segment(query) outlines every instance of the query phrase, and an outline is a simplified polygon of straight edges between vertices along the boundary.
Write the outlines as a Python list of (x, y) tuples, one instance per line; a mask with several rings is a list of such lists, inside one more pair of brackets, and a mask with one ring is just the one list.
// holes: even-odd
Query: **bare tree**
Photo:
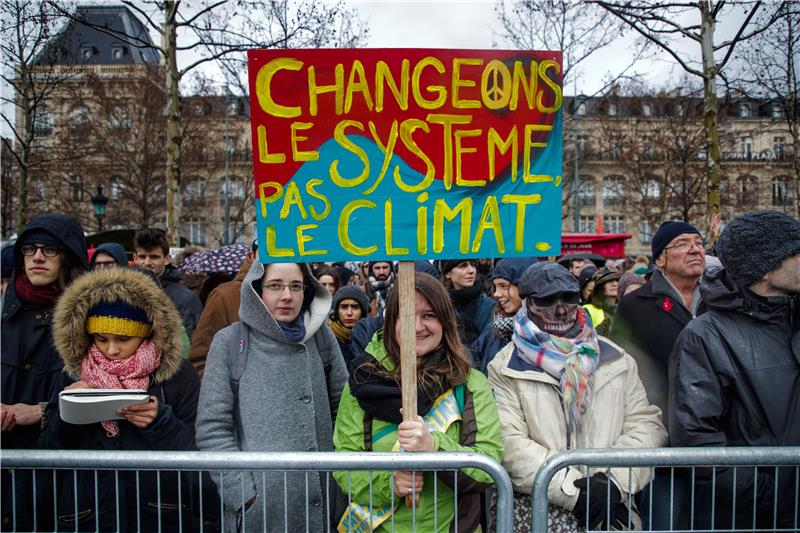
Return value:
[[(132, 46), (155, 49), (161, 57), (165, 74), (164, 81), (166, 100), (166, 223), (168, 236), (173, 243), (179, 241), (182, 205), (181, 181), (183, 134), (180, 89), (181, 80), (200, 65), (216, 61), (230, 54), (243, 53), (248, 49), (283, 47), (287, 45), (287, 39), (310, 28), (320, 32), (317, 19), (285, 19), (288, 25), (285, 31), (279, 34), (274, 31), (275, 14), (280, 6), (288, 6), (288, 0), (277, 1), (255, 0), (216, 0), (198, 7), (176, 0), (122, 0), (124, 4), (144, 20), (149, 30), (160, 36), (160, 43), (155, 45), (141, 35), (129, 35), (112, 28), (93, 25), (84, 20), (78, 20), (94, 28), (126, 41)], [(178, 53), (194, 52), (194, 58), (185, 66), (178, 68)], [(345, 12), (338, 10), (334, 22), (345, 16)]]
[[(710, 230), (711, 218), (720, 212), (720, 178), (719, 167), (720, 149), (717, 118), (718, 109), (717, 88), (717, 78), (723, 76), (722, 72), (737, 46), (765, 31), (780, 17), (783, 4), (776, 4), (768, 7), (770, 15), (755, 24), (754, 17), (761, 7), (762, 2), (734, 2), (703, 0), (693, 3), (679, 1), (667, 2), (648, 0), (627, 1), (621, 3), (592, 0), (671, 56), (686, 72), (703, 80), (704, 128), (706, 140), (707, 211)], [(717, 42), (716, 25), (736, 8), (743, 10), (744, 18), (732, 38)], [(682, 52), (678, 42), (686, 38), (698, 44), (699, 54)], [(686, 22), (687, 18), (693, 15), (697, 17), (696, 22)]]
[[(47, 100), (67, 78), (56, 67), (60, 50), (51, 46), (51, 39), (66, 19), (61, 15), (61, 9), (50, 3), (31, 2), (26, 0), (1, 0), (0, 5), (1, 22), (0, 31), (0, 52), (3, 64), (2, 80), (11, 90), (10, 95), (2, 95), (2, 120), (12, 133), (13, 139), (3, 139), (4, 144), (14, 159), (17, 167), (16, 191), (11, 193), (16, 196), (15, 226), (18, 232), (22, 231), (28, 217), (29, 172), (38, 165), (45, 164), (49, 156), (48, 151), (34, 150), (39, 137), (50, 129), (52, 119), (46, 108)], [(3, 190), (6, 195), (11, 191)]]
[(780, 18), (764, 32), (753, 39), (751, 45), (741, 50), (734, 67), (740, 74), (731, 84), (740, 91), (760, 99), (770, 99), (776, 113), (783, 118), (791, 136), (791, 148), (794, 173), (793, 180), (793, 203), (792, 207), (795, 217), (800, 217), (800, 84), (798, 77), (800, 57), (800, 9), (797, 4), (789, 3), (784, 5)]
[[(266, 20), (258, 30), (265, 32), (264, 42), (275, 42), (275, 48), (299, 49), (304, 48), (356, 48), (366, 45), (369, 35), (368, 28), (355, 11), (346, 7), (343, 1), (339, 0), (335, 3), (306, 0), (294, 1), (280, 0), (268, 2), (254, 1), (252, 6), (266, 11)], [(246, 55), (242, 53), (231, 53), (219, 56), (217, 62), (225, 82), (234, 94), (248, 95), (248, 87)], [(209, 40), (208, 50), (213, 54), (219, 53), (220, 47)], [(210, 20), (206, 23), (212, 26), (220, 23)]]
[[(575, 97), (572, 101), (572, 114), (565, 114), (564, 131), (573, 130), (564, 149), (563, 198), (564, 204), (574, 203), (574, 229), (578, 232), (580, 204), (580, 176), (579, 165), (580, 151), (576, 149), (579, 134), (575, 114), (584, 101), (577, 99), (577, 83), (583, 66), (599, 53), (613, 43), (627, 31), (627, 26), (609, 13), (598, 7), (579, 0), (498, 0), (495, 6), (495, 13), (500, 23), (500, 30), (494, 33), (501, 41), (509, 43), (516, 48), (530, 50), (561, 50), (563, 55), (563, 83), (565, 87), (571, 79), (575, 84)], [(616, 73), (609, 73), (604, 84), (592, 96), (606, 92), (608, 88), (630, 75), (634, 66), (643, 56), (646, 51), (645, 41), (634, 42), (629, 62)]]
[(702, 213), (703, 199), (706, 183), (704, 154), (705, 142), (702, 123), (702, 100), (697, 93), (675, 89), (655, 92), (656, 96), (649, 97), (645, 94), (638, 97), (646, 102), (658, 117), (644, 121), (634, 121), (634, 127), (624, 134), (624, 153), (621, 164), (630, 177), (629, 184), (640, 201), (632, 203), (640, 208), (643, 217), (654, 225), (668, 218), (677, 218), (688, 222), (693, 221)]

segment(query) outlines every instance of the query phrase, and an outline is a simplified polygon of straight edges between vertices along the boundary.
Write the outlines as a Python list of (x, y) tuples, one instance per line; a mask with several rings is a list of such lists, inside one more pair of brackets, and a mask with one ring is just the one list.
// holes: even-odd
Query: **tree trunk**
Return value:
[(795, 218), (800, 218), (800, 129), (797, 122), (795, 122), (791, 131), (793, 142), (793, 164), (794, 172), (793, 209)]
[(175, 18), (176, 10), (174, 1), (169, 0), (164, 3), (165, 16), (163, 41), (164, 46), (167, 105), (167, 155), (165, 179), (167, 187), (166, 210), (166, 233), (171, 246), (180, 246), (180, 231), (182, 199), (180, 191), (181, 147), (183, 134), (182, 130), (179, 91), (179, 79), (176, 54), (176, 25)]
[(708, 191), (707, 196), (707, 220), (710, 230), (711, 216), (720, 212), (720, 187), (719, 164), (720, 150), (717, 123), (717, 114), (718, 104), (717, 99), (716, 80), (717, 70), (714, 58), (714, 35), (715, 21), (708, 1), (701, 1), (700, 8), (702, 16), (701, 31), (701, 40), (704, 92), (704, 128), (706, 139), (706, 174)]
[(22, 114), (22, 123), (23, 131), (17, 136), (22, 139), (20, 149), (18, 163), (19, 168), (18, 179), (18, 202), (15, 222), (17, 235), (21, 235), (27, 222), (28, 214), (28, 178), (31, 154), (31, 149), (34, 133), (30, 88), (27, 84), (31, 77), (23, 66), (18, 73), (18, 77), (22, 82), (22, 90), (19, 95), (20, 100), (19, 104)]

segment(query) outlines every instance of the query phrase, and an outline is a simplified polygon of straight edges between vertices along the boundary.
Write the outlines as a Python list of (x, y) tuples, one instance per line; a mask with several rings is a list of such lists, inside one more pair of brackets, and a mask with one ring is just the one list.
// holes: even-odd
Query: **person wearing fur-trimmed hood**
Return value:
[[(59, 449), (109, 450), (194, 450), (194, 426), (200, 381), (192, 365), (181, 358), (183, 340), (180, 316), (169, 298), (147, 275), (125, 268), (96, 270), (80, 278), (69, 287), (56, 306), (53, 329), (55, 345), (64, 362), (64, 372), (46, 411), (46, 422), (41, 441), (43, 447)], [(100, 472), (96, 488), (93, 472), (79, 472), (77, 483), (70, 471), (59, 472), (58, 530), (94, 530), (99, 520), (100, 530), (128, 531), (137, 529), (137, 522), (143, 531), (156, 531), (160, 525), (166, 531), (178, 529), (179, 490), (182, 490), (183, 524), (190, 524), (186, 504), (190, 500), (185, 481), (180, 488), (178, 475), (161, 473), (159, 486), (156, 473), (121, 472), (116, 482), (113, 472)], [(71, 388), (142, 389), (149, 391), (150, 403), (126, 406), (118, 412), (122, 419), (77, 426), (62, 420), (58, 408), (58, 391)]]

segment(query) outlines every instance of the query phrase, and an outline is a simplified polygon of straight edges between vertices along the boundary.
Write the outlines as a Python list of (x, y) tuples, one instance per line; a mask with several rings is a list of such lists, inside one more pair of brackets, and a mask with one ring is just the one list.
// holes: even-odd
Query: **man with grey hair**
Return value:
[[(708, 273), (701, 286), (702, 297), (709, 310), (687, 326), (678, 338), (670, 359), (670, 438), (672, 446), (800, 446), (800, 262), (800, 221), (774, 210), (744, 214), (732, 220), (720, 237), (720, 258), (725, 268)], [(761, 529), (795, 529), (799, 501), (797, 468), (747, 468), (719, 470), (715, 473), (700, 471), (694, 493), (695, 527), (726, 529), (743, 524)]]

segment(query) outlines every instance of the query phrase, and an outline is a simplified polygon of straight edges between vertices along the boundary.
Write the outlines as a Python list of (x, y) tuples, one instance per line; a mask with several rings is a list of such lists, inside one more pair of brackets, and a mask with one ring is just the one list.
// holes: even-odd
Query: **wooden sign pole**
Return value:
[[(400, 330), (398, 337), (401, 356), (401, 385), (403, 416), (404, 421), (412, 421), (416, 419), (417, 413), (416, 346), (416, 328), (415, 305), (416, 301), (415, 280), (415, 270), (413, 261), (400, 261), (398, 271), (399, 320)], [(420, 500), (417, 493), (414, 502), (410, 496), (406, 496), (406, 506), (411, 507)]]

